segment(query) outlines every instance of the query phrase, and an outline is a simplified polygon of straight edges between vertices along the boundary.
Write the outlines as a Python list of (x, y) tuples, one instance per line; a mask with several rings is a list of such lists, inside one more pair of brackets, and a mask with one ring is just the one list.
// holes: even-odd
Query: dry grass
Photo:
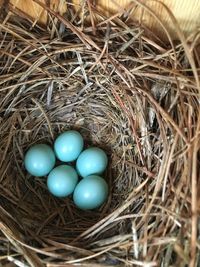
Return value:
[[(200, 64), (196, 43), (187, 42), (177, 26), (181, 42), (167, 46), (142, 26), (136, 25), (120, 13), (108, 19), (103, 17), (90, 3), (89, 9), (85, 6), (85, 17), (89, 11), (93, 18), (98, 15), (99, 22), (92, 21), (90, 26), (80, 21), (72, 6), (65, 17), (61, 17), (49, 10), (49, 22), (47, 30), (36, 24), (33, 28), (31, 22), (18, 16), (14, 17), (6, 16), (0, 25), (0, 191), (0, 225), (1, 229), (0, 244), (0, 259), (4, 267), (9, 262), (19, 266), (96, 266), (100, 267), (107, 266), (197, 266), (200, 261), (200, 244), (198, 222), (198, 216), (200, 212), (199, 178), (200, 94), (199, 82)], [(56, 199), (49, 194), (46, 188), (45, 179), (33, 178), (26, 173), (23, 164), (24, 153), (31, 144), (41, 142), (52, 143), (56, 135), (66, 129), (79, 129), (85, 138), (87, 145), (97, 145), (105, 149), (109, 156), (109, 166), (106, 177), (110, 187), (110, 193), (108, 201), (100, 210), (84, 212), (77, 209), (70, 198), (64, 199)]]

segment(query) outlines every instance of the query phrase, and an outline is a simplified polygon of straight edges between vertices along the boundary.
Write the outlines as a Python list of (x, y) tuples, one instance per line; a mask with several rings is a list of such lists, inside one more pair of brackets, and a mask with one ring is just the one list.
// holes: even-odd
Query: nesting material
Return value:
[[(47, 28), (32, 24), (19, 16), (5, 18), (0, 25), (0, 212), (0, 241), (1, 259), (4, 266), (9, 262), (13, 262), (18, 266), (160, 266), (192, 266), (200, 260), (199, 255), (198, 216), (200, 209), (198, 198), (199, 153), (200, 117), (199, 104), (200, 98), (199, 75), (200, 62), (195, 41), (189, 46), (180, 32), (180, 41), (176, 43), (169, 40), (170, 45), (165, 44), (141, 25), (133, 24), (126, 16), (106, 18), (86, 4), (81, 21), (71, 5), (66, 16), (62, 17), (48, 10), (50, 19)], [(68, 129), (80, 130), (88, 146), (93, 145), (103, 148), (109, 156), (109, 165), (105, 177), (110, 189), (108, 201), (101, 209), (93, 211), (82, 211), (75, 207), (71, 198), (57, 199), (48, 192), (45, 179), (32, 177), (26, 173), (23, 163), (25, 152), (33, 143), (46, 142), (50, 145), (58, 134)], [(91, 24), (83, 19), (90, 13)]]

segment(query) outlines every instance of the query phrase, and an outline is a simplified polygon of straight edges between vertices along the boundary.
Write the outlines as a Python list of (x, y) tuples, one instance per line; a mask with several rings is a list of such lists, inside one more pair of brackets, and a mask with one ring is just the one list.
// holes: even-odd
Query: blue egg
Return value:
[(91, 175), (86, 177), (79, 182), (75, 189), (73, 196), (73, 198), (75, 205), (81, 209), (86, 210), (94, 209), (100, 207), (106, 200), (108, 196), (108, 186), (105, 180), (99, 176), (95, 175)]
[(53, 168), (55, 164), (56, 160), (55, 155), (51, 147), (45, 144), (37, 144), (35, 145), (34, 145), (26, 152), (24, 161), (26, 170), (32, 175), (35, 176), (39, 177), (47, 175)]
[(65, 197), (73, 193), (74, 190), (78, 181), (78, 176), (74, 168), (70, 166), (66, 165), (60, 165), (52, 170), (49, 174), (47, 180), (47, 186), (49, 190), (54, 196), (59, 197)]
[(72, 130), (68, 131), (67, 131), (59, 135), (55, 141), (54, 146), (55, 153), (58, 159), (64, 162), (71, 162), (77, 159), (79, 155), (83, 149), (84, 143), (83, 139), (80, 133), (76, 131)]
[(95, 147), (91, 147), (83, 151), (78, 158), (76, 165), (77, 170), (80, 175), (80, 176), (84, 177), (95, 174), (102, 174), (105, 170), (107, 166), (108, 162), (108, 160), (107, 156), (103, 150), (99, 148)]

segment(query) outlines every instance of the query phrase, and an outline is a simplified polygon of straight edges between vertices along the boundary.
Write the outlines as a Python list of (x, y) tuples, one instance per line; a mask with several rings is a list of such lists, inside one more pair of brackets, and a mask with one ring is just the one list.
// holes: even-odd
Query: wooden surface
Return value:
[[(19, 9), (32, 18), (36, 21), (38, 21), (42, 23), (46, 23), (47, 19), (47, 13), (43, 8), (33, 1), (31, 0), (12, 0), (8, 1), (12, 6), (12, 8), (16, 8)], [(49, 1), (50, 5), (50, 8), (59, 13), (62, 14), (65, 12), (66, 12), (66, 1), (64, 0), (51, 0)], [(40, 0), (40, 2), (44, 4), (48, 2), (45, 0)]]
[[(139, 1), (149, 7), (162, 22), (169, 31), (173, 39), (177, 38), (174, 26), (170, 18), (170, 16), (165, 7), (165, 5), (172, 11), (185, 35), (188, 36), (200, 26), (200, 0), (172, 0), (151, 1)], [(123, 9), (131, 11), (132, 10), (131, 16), (134, 20), (138, 21), (141, 19), (146, 26), (155, 31), (159, 35), (163, 37), (164, 33), (159, 24), (157, 19), (152, 16), (148, 11), (144, 9), (136, 3), (138, 1), (122, 0), (112, 1), (108, 1), (102, 0), (102, 8), (106, 10), (110, 10), (115, 13), (118, 10)]]
[[(102, 10), (106, 15), (110, 15), (120, 12), (118, 13), (130, 14), (131, 18), (137, 21), (141, 21), (148, 27), (165, 39), (166, 36), (163, 31), (156, 18), (151, 15), (147, 11), (137, 4), (137, 1), (144, 4), (154, 11), (156, 17), (161, 19), (161, 20), (165, 26), (169, 31), (173, 39), (177, 39), (177, 35), (172, 22), (168, 13), (162, 3), (166, 5), (172, 11), (186, 36), (188, 36), (198, 28), (200, 28), (200, 0), (162, 0), (158, 1), (154, 0), (98, 0), (88, 0), (84, 1), (80, 0), (73, 0), (71, 2), (74, 4), (74, 8), (77, 10), (81, 8), (82, 3), (86, 3), (89, 2), (96, 6), (97, 8)], [(43, 23), (45, 23), (47, 18), (46, 12), (37, 4), (31, 0), (9, 0), (12, 4), (36, 20), (38, 20)], [(62, 14), (66, 11), (66, 0), (49, 0), (51, 8)], [(49, 1), (39, 0), (44, 3)], [(0, 3), (4, 1), (0, 0)]]
[(169, 14), (164, 6), (165, 5), (170, 9), (176, 18), (186, 36), (188, 36), (200, 26), (200, 0), (163, 0), (157, 1), (145, 0), (141, 1), (121, 0), (114, 1), (116, 0), (100, 0), (99, 3), (104, 10), (110, 10), (110, 12), (114, 13), (118, 11), (122, 10), (131, 12), (131, 17), (137, 21), (142, 20), (146, 26), (153, 30), (157, 33), (163, 36), (163, 31), (157, 20), (146, 10), (142, 9), (141, 6), (137, 5), (137, 2), (140, 2), (144, 4), (154, 11), (157, 17), (162, 21), (165, 26), (170, 32), (173, 39), (176, 39), (177, 35), (173, 24), (170, 18)]

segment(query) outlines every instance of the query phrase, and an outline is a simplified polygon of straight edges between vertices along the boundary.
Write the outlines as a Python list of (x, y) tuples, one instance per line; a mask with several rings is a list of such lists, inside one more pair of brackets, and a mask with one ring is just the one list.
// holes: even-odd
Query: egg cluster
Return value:
[[(25, 155), (24, 163), (26, 169), (31, 175), (39, 177), (48, 175), (47, 178), (47, 186), (49, 191), (56, 197), (66, 197), (72, 194), (75, 205), (81, 209), (85, 210), (97, 208), (103, 204), (107, 198), (108, 194), (108, 186), (105, 180), (100, 176), (105, 170), (108, 163), (108, 159), (106, 153), (101, 149), (97, 147), (91, 147), (84, 150), (84, 142), (83, 138), (79, 132), (72, 130), (63, 133), (58, 136), (54, 143), (54, 147), (53, 149), (49, 146), (45, 144), (38, 144), (31, 146)], [(56, 162), (56, 158), (63, 163), (55, 168)], [(71, 166), (74, 161), (75, 163), (75, 167)], [(82, 179), (79, 182), (79, 175)]]

